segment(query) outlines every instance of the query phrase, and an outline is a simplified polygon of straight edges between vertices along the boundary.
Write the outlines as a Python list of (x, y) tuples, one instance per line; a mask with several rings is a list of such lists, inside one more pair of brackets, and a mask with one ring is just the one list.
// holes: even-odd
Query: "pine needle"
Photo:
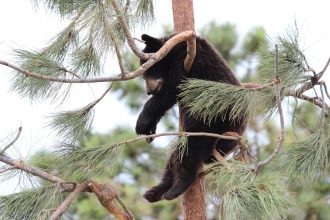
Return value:
[[(309, 78), (309, 77), (306, 73), (305, 57), (299, 45), (298, 30), (296, 29), (292, 29), (287, 32), (286, 36), (278, 36), (274, 43), (278, 45), (279, 57), (279, 72), (281, 80), (281, 87), (286, 88), (291, 87), (292, 89)], [(261, 48), (260, 60), (258, 68), (258, 73), (263, 83), (268, 83), (273, 81), (275, 68), (274, 69), (275, 61), (275, 51), (273, 45), (268, 45)]]
[(137, 16), (137, 20), (141, 23), (144, 24), (153, 20), (154, 18), (154, 9), (153, 0), (141, 0), (137, 1), (137, 5), (138, 3), (135, 14)]
[(86, 77), (92, 75), (97, 75), (99, 74), (101, 69), (100, 60), (100, 56), (96, 50), (91, 43), (92, 42), (87, 42), (87, 44), (83, 46), (78, 49), (76, 49), (73, 55), (72, 65), (75, 71), (76, 72), (80, 71), (80, 75), (84, 77)]
[[(49, 81), (45, 80), (36, 79), (32, 77), (27, 77), (21, 73), (16, 73), (11, 80), (12, 81), (11, 90), (18, 92), (21, 96), (25, 97), (26, 96), (32, 100), (35, 100), (51, 98), (55, 99), (59, 93), (60, 89), (61, 89), (63, 84)], [(24, 50), (15, 50), (15, 52), (21, 67), (26, 70), (33, 72), (36, 72), (42, 75), (49, 76), (57, 77), (61, 76), (65, 76), (66, 72), (64, 67), (60, 64), (52, 60), (48, 57), (41, 53), (37, 52), (31, 52)]]
[(50, 185), (52, 186), (43, 187), (27, 190), (22, 192), (0, 197), (0, 218), (6, 220), (29, 220), (33, 219), (38, 220), (44, 220), (49, 219), (52, 213), (60, 204), (63, 199), (61, 192), (60, 193), (61, 187), (58, 185)]
[(66, 143), (72, 143), (77, 140), (80, 140), (86, 133), (90, 127), (91, 124), (93, 120), (93, 110), (87, 106), (86, 107), (79, 109), (71, 111), (67, 111), (56, 113), (50, 116), (51, 120), (48, 124), (48, 126), (52, 127), (53, 129), (57, 130), (58, 135), (62, 136)]
[(176, 151), (178, 152), (177, 156), (179, 157), (174, 159), (180, 159), (178, 160), (182, 161), (183, 157), (186, 153), (186, 155), (188, 154), (188, 150), (187, 146), (188, 140), (186, 135), (179, 135), (170, 143), (169, 148), (170, 150), (168, 151), (170, 156), (171, 155)]
[(236, 161), (232, 161), (225, 166), (220, 165), (213, 168), (213, 172), (210, 173), (209, 180), (211, 184), (215, 189), (214, 191), (221, 199), (221, 219), (231, 220), (242, 219), (278, 219), (283, 218), (286, 211), (290, 204), (285, 194), (284, 187), (274, 178), (266, 176), (255, 176), (255, 173), (245, 164)]
[(310, 184), (314, 182), (318, 181), (327, 174), (329, 167), (330, 137), (330, 119), (325, 120), (324, 118), (322, 125), (318, 128), (305, 140), (296, 143), (286, 149), (282, 157), (282, 163), (284, 167), (287, 171), (289, 177), (292, 182), (298, 185), (303, 185)]
[(184, 106), (188, 108), (189, 113), (204, 120), (204, 122), (211, 123), (215, 118), (221, 117), (224, 119), (228, 117), (232, 121), (242, 120), (240, 118), (247, 118), (253, 114), (269, 115), (275, 108), (276, 102), (273, 88), (266, 89), (259, 91), (249, 89), (218, 82), (195, 79), (189, 79), (179, 86), (181, 92), (179, 95), (180, 101)]
[(62, 146), (58, 152), (59, 156), (64, 159), (60, 162), (62, 163), (57, 165), (62, 168), (67, 171), (66, 175), (70, 177), (70, 176), (75, 175), (83, 176), (85, 178), (98, 176), (104, 174), (105, 171), (110, 171), (116, 167), (121, 159), (125, 148), (125, 144), (114, 144), (102, 146), (92, 147), (81, 147), (69, 145)]

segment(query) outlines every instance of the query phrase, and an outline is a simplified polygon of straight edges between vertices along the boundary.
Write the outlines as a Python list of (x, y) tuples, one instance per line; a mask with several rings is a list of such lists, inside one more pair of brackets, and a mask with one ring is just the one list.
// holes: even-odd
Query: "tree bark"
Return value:
[[(191, 220), (202, 220), (206, 219), (205, 201), (204, 194), (204, 182), (202, 177), (197, 177), (194, 183), (190, 187), (182, 196), (181, 205), (182, 203), (182, 210), (184, 219)], [(178, 33), (189, 30), (195, 30), (194, 25), (193, 0), (172, 0), (172, 6), (174, 27), (174, 31)], [(180, 112), (180, 127), (184, 129), (184, 123), (183, 117), (185, 113), (183, 109), (179, 106)]]
[(172, 0), (172, 8), (173, 14), (174, 28), (175, 32), (180, 32), (190, 30), (195, 30), (194, 25), (194, 21), (193, 4), (193, 0)]

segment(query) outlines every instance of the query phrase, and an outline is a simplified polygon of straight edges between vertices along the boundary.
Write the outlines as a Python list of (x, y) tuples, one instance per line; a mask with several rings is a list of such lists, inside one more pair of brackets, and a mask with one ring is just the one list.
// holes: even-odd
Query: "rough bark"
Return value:
[[(182, 196), (182, 210), (184, 219), (195, 220), (201, 220), (206, 219), (205, 203), (204, 192), (204, 182), (202, 177), (198, 177), (194, 183), (190, 187)], [(194, 31), (194, 21), (193, 4), (193, 0), (172, 0), (172, 4), (174, 27), (174, 31), (178, 33), (184, 31), (190, 30)], [(183, 116), (184, 112), (180, 106), (180, 127), (184, 129)]]

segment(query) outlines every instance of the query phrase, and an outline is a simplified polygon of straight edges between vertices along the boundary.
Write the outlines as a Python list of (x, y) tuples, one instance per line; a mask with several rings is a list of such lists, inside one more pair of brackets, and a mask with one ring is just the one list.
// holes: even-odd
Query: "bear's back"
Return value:
[(240, 85), (240, 83), (227, 63), (217, 51), (214, 47), (210, 45), (207, 41), (201, 38), (197, 37), (196, 42), (196, 54), (195, 59), (190, 72), (185, 77), (191, 78), (195, 78), (214, 81), (218, 81), (230, 84), (236, 85)]

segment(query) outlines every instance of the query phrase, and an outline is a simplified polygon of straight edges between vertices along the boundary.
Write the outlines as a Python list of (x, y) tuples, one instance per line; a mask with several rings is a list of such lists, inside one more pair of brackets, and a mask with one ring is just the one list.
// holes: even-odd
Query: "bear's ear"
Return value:
[(162, 46), (162, 41), (160, 39), (152, 37), (146, 34), (143, 34), (141, 37), (141, 39), (145, 42), (146, 46), (148, 46), (154, 49), (158, 49), (157, 50), (161, 48)]

